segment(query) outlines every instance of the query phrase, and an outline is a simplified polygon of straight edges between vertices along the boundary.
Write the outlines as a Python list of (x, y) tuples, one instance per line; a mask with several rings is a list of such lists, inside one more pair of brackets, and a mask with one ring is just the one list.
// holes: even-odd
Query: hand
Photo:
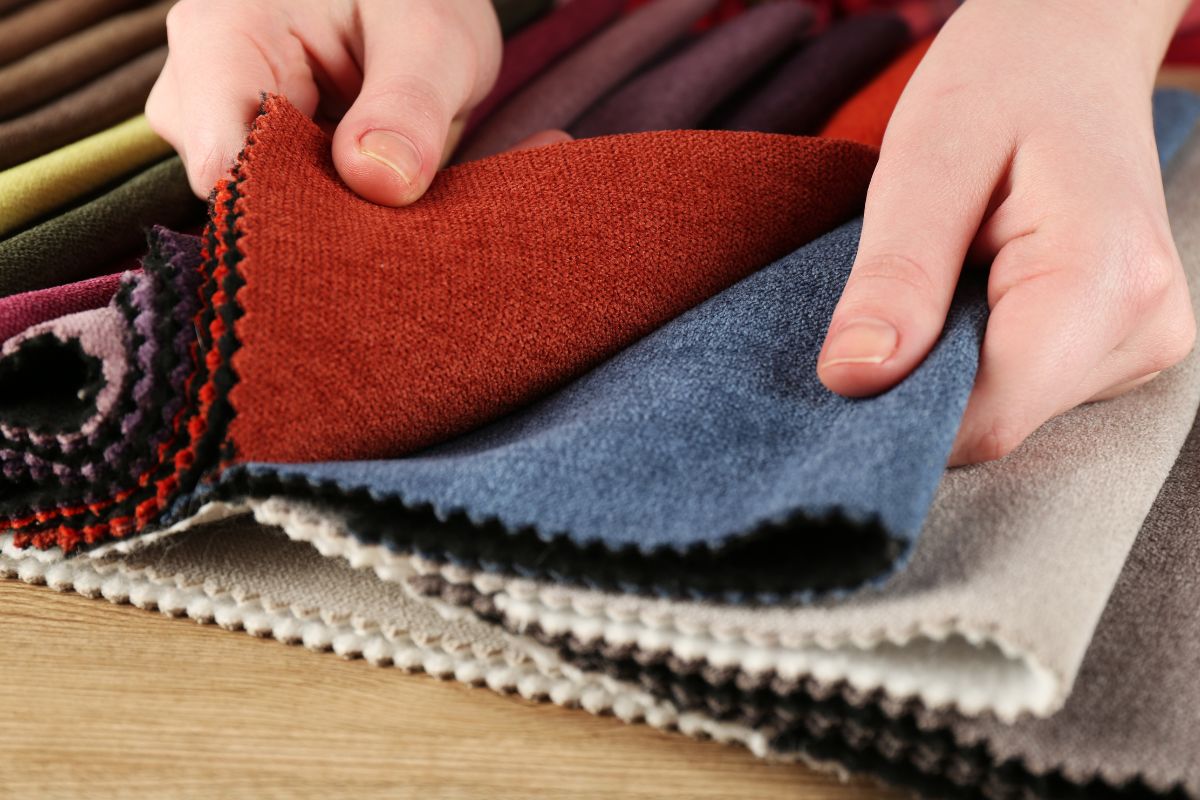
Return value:
[(417, 200), (427, 189), (466, 113), (485, 96), (495, 79), (502, 49), (498, 23), (490, 0), (181, 0), (168, 14), (169, 59), (147, 102), (146, 113), (152, 127), (181, 153), (193, 190), (203, 199), (232, 166), (259, 107), (261, 92), (281, 93), (306, 114), (338, 121), (333, 138), (333, 161), (343, 180), (362, 197), (382, 205), (401, 206)]
[(1183, 358), (1193, 346), (1195, 323), (1188, 287), (1169, 229), (1152, 128), (1150, 98), (1156, 69), (1187, 0), (1096, 4), (1090, 0), (970, 0), (950, 19), (910, 81), (892, 117), (868, 195), (860, 248), (849, 280), (831, 323), (817, 369), (827, 388), (849, 397), (876, 394), (898, 383), (921, 362), (941, 332), (962, 264), (991, 264), (987, 299), (991, 308), (978, 376), (949, 462), (953, 465), (1002, 458), (1049, 418), (1079, 404), (1127, 392)]

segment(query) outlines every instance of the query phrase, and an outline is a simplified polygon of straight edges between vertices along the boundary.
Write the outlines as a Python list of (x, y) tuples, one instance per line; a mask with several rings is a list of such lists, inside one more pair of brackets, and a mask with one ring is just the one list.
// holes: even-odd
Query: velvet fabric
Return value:
[(165, 16), (176, 0), (162, 0), (156, 3), (115, 15), (95, 25), (47, 46), (7, 66), (0, 69), (0, 119), (4, 119), (48, 101), (67, 91), (93, 79), (166, 42)]
[(577, 139), (618, 133), (695, 128), (730, 94), (796, 45), (811, 20), (811, 10), (797, 3), (783, 2), (758, 6), (708, 32), (681, 53), (640, 75), (605, 98), (571, 126), (570, 131)]
[(6, 201), (0, 207), (0, 237), (6, 237), (42, 216), (67, 206), (126, 174), (166, 157), (171, 151), (170, 146), (153, 132), (142, 115), (126, 121), (34, 159), (0, 172), (0, 196)]
[(9, 168), (44, 154), (141, 113), (147, 98), (166, 60), (168, 49), (164, 46), (135, 58), (131, 61), (36, 110), (0, 123), (0, 170)]
[(464, 145), (457, 157), (458, 162), (475, 160), (505, 151), (535, 133), (548, 129), (566, 129), (591, 105), (684, 36), (692, 25), (713, 8), (718, 0), (657, 0), (625, 16), (567, 56), (515, 95), (482, 124)]
[(120, 281), (120, 273), (90, 279), (76, 283), (0, 298), (0, 343), (37, 324), (70, 314), (106, 306), (115, 294)]
[(909, 41), (909, 29), (899, 16), (881, 13), (852, 17), (836, 23), (776, 69), (773, 74), (747, 96), (724, 110), (711, 122), (711, 126), (722, 129), (801, 134), (815, 134), (842, 102), (856, 91), (899, 53)]
[(465, 131), (467, 136), (503, 102), (565, 54), (571, 51), (618, 16), (625, 0), (592, 0), (584, 3), (571, 2), (561, 7), (505, 42), (499, 75), (491, 91), (471, 113)]
[(137, 0), (36, 0), (0, 19), (0, 66), (5, 65), (61, 38), (84, 28), (108, 16), (128, 9), (137, 4)]
[(146, 228), (156, 224), (185, 229), (203, 222), (205, 205), (192, 194), (182, 162), (176, 156), (148, 168), (96, 198), (0, 242), (0, 297), (77, 282), (115, 271), (114, 264), (144, 251)]

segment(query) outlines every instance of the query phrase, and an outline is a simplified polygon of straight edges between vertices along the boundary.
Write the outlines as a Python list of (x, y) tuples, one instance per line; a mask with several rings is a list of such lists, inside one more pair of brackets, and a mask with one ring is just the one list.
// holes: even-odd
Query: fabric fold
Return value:
[(505, 151), (531, 135), (546, 129), (566, 129), (593, 103), (671, 45), (683, 38), (694, 23), (715, 7), (717, 0), (658, 0), (623, 17), (574, 51), (515, 95), (488, 118), (464, 145), (457, 157), (458, 162), (471, 161)]
[(7, 118), (46, 102), (63, 93), (93, 79), (166, 42), (165, 17), (175, 0), (162, 0), (150, 5), (118, 14), (39, 50), (7, 66), (0, 69), (0, 119)]
[(136, 5), (137, 0), (37, 0), (17, 8), (8, 15), (0, 19), (0, 66), (6, 65), (42, 47), (111, 15)]
[(192, 194), (183, 165), (178, 157), (172, 157), (140, 172), (106, 193), (6, 239), (0, 240), (0, 296), (50, 288), (96, 277), (115, 270), (120, 260), (139, 253), (146, 245), (146, 229), (154, 225), (184, 229), (201, 224), (205, 217), (205, 205)]
[(601, 101), (571, 126), (570, 132), (578, 138), (633, 132), (695, 128), (729, 95), (794, 46), (812, 20), (812, 10), (798, 2), (763, 3), (706, 33), (680, 53), (633, 79)]
[(6, 237), (44, 214), (85, 196), (127, 173), (170, 154), (171, 147), (153, 132), (143, 116), (138, 116), (98, 133), (0, 173), (0, 237)]
[(166, 46), (142, 55), (66, 95), (25, 115), (0, 123), (0, 170), (10, 168), (140, 114), (167, 57)]

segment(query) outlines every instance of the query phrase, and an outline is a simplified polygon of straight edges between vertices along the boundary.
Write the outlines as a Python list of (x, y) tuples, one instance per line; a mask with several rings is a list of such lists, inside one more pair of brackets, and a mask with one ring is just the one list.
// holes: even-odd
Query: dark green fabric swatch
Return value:
[(156, 224), (181, 229), (203, 221), (205, 205), (191, 192), (182, 163), (177, 157), (172, 157), (139, 173), (97, 198), (0, 242), (0, 297), (78, 281), (104, 274), (121, 258), (137, 254), (145, 245), (145, 228)]

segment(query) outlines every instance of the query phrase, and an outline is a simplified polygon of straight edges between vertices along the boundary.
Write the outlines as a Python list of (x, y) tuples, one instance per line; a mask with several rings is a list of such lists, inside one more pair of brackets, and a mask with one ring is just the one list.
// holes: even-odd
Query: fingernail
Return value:
[(898, 332), (892, 325), (882, 320), (871, 318), (859, 318), (841, 327), (828, 344), (820, 366), (828, 367), (846, 364), (881, 364), (894, 354), (898, 341)]
[(364, 134), (359, 141), (360, 152), (393, 170), (407, 185), (412, 186), (421, 170), (421, 159), (415, 145), (405, 136), (386, 130), (373, 130)]

